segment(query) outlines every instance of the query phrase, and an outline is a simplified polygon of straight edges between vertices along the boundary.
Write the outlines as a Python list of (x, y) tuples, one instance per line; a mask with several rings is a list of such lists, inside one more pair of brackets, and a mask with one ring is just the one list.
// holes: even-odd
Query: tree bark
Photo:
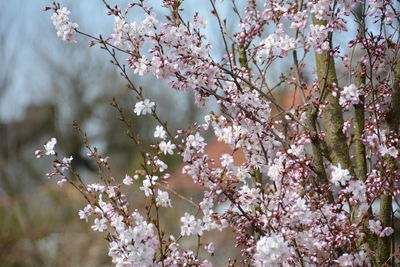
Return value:
[[(392, 92), (391, 107), (387, 116), (387, 121), (391, 134), (399, 134), (400, 114), (400, 60), (398, 60), (394, 70), (394, 80)], [(376, 256), (377, 265), (380, 266), (384, 265), (388, 260), (390, 256), (391, 250), (391, 240), (395, 234), (390, 235), (392, 236), (379, 237), (377, 245), (377, 258)], [(391, 225), (392, 215), (392, 194), (388, 193), (380, 197), (380, 212), (379, 216), (382, 223), (383, 227), (387, 227)], [(387, 170), (394, 170), (396, 167), (396, 162), (393, 157), (387, 156), (385, 161)], [(391, 186), (392, 184), (391, 177), (389, 175), (389, 182)]]
[[(346, 137), (343, 131), (343, 126), (344, 122), (343, 117), (343, 110), (339, 103), (339, 96), (333, 93), (334, 84), (338, 84), (337, 76), (335, 66), (334, 58), (330, 53), (330, 51), (325, 51), (320, 54), (316, 52), (315, 54), (317, 74), (320, 84), (321, 99), (323, 103), (328, 103), (322, 112), (322, 117), (326, 133), (326, 142), (329, 154), (333, 164), (340, 164), (342, 168), (348, 169), (353, 177), (355, 175), (348, 152), (349, 148), (346, 142)], [(316, 25), (326, 25), (326, 21), (323, 21), (313, 18), (313, 23)], [(330, 33), (329, 38), (330, 48), (332, 48), (332, 35)]]

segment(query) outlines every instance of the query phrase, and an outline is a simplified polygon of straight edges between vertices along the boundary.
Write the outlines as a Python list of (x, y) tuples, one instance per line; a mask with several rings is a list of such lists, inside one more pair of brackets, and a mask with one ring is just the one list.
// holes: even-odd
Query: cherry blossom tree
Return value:
[[(114, 32), (107, 38), (80, 31), (77, 24), (69, 20), (70, 11), (56, 3), (44, 9), (53, 11), (51, 18), (59, 37), (64, 41), (75, 43), (79, 34), (89, 39), (89, 46), (98, 46), (110, 55), (111, 60), (138, 99), (130, 111), (138, 116), (152, 116), (158, 123), (154, 135), (154, 142), (143, 155), (143, 166), (133, 174), (119, 179), (113, 177), (107, 156), (90, 146), (85, 134), (77, 124), (73, 125), (82, 135), (89, 155), (99, 166), (99, 183), (88, 184), (72, 166), (73, 158), (60, 156), (56, 151), (57, 139), (52, 139), (36, 152), (37, 157), (54, 156), (54, 169), (46, 176), (74, 186), (89, 203), (79, 211), (80, 218), (91, 224), (92, 229), (105, 235), (109, 245), (108, 254), (117, 266), (212, 266), (213, 244), (200, 241), (206, 232), (228, 228), (235, 232), (237, 244), (225, 244), (241, 248), (240, 261), (229, 261), (228, 266), (395, 266), (399, 252), (394, 245), (395, 228), (393, 222), (399, 195), (399, 134), (400, 112), (399, 12), (391, 0), (301, 0), (263, 1), (249, 0), (239, 5), (235, 0), (230, 0), (231, 14), (239, 23), (230, 34), (231, 23), (220, 14), (226, 3), (213, 0), (200, 2), (210, 8), (215, 24), (207, 23), (202, 14), (196, 12), (188, 19), (183, 19), (183, 0), (165, 0), (158, 3), (169, 15), (160, 15), (148, 1), (136, 0), (124, 7), (113, 6), (103, 0), (108, 16), (115, 17)], [(146, 96), (146, 89), (135, 83), (131, 74), (148, 75), (164, 80), (175, 90), (193, 90), (197, 106), (205, 106), (211, 98), (217, 100), (221, 112), (212, 112), (191, 127), (173, 132), (160, 116), (156, 104)], [(198, 203), (182, 198), (194, 206), (176, 221), (181, 230), (178, 236), (171, 235), (162, 228), (160, 210), (175, 208), (167, 186), (170, 176), (165, 158), (178, 154), (184, 164), (183, 172), (191, 176), (193, 182), (203, 189), (203, 199)], [(218, 159), (210, 158), (205, 152), (206, 145), (205, 133), (210, 130), (219, 141), (231, 145), (233, 152)], [(302, 98), (301, 104), (285, 107), (276, 100), (273, 92), (283, 85)], [(124, 187), (138, 186), (149, 203), (144, 213), (127, 200)], [(223, 56), (215, 56), (211, 39), (206, 34), (206, 27), (216, 33), (224, 48)], [(128, 135), (136, 145), (140, 142), (118, 104), (113, 102), (128, 130)], [(289, 61), (292, 68), (278, 77), (272, 78), (272, 67)], [(181, 241), (190, 236), (199, 237), (197, 250), (186, 249)], [(245, 154), (245, 162), (238, 164), (232, 156), (240, 151)], [(143, 19), (129, 20), (128, 13), (134, 11), (143, 13)], [(356, 38), (342, 38), (346, 31), (356, 31)], [(199, 257), (199, 250), (204, 250), (210, 257)]]

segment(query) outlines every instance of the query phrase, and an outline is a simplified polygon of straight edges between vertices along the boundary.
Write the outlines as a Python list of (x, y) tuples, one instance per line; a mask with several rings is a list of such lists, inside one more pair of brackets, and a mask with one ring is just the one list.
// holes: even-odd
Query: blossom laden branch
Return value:
[[(112, 175), (108, 159), (89, 146), (84, 132), (84, 143), (98, 166), (99, 184), (85, 185), (77, 172), (71, 172), (79, 183), (67, 178), (63, 169), (71, 170), (71, 158), (60, 160), (55, 150), (56, 140), (50, 140), (35, 156), (56, 156), (55, 165), (50, 177), (60, 175), (84, 194), (89, 204), (78, 213), (81, 218), (91, 223), (92, 230), (108, 234), (109, 254), (117, 266), (185, 266), (210, 266), (212, 261), (199, 251), (213, 255), (219, 251), (212, 243), (204, 244), (203, 234), (212, 230), (232, 229), (236, 236), (235, 246), (241, 247), (240, 261), (242, 265), (267, 266), (363, 266), (387, 264), (391, 256), (390, 242), (397, 230), (390, 225), (392, 200), (400, 196), (397, 161), (399, 157), (398, 112), (398, 80), (397, 59), (392, 57), (398, 53), (399, 42), (392, 42), (399, 31), (392, 23), (400, 18), (390, 1), (369, 1), (356, 21), (362, 25), (356, 38), (348, 43), (350, 49), (362, 48), (366, 52), (359, 60), (362, 66), (361, 70), (354, 69), (346, 51), (333, 43), (333, 34), (341, 34), (349, 28), (349, 19), (360, 1), (300, 1), (296, 0), (266, 1), (263, 6), (253, 0), (245, 2), (243, 10), (232, 0), (233, 13), (240, 22), (232, 37), (226, 32), (230, 22), (222, 17), (217, 1), (208, 2), (218, 24), (210, 26), (198, 12), (188, 20), (182, 20), (182, 1), (161, 1), (161, 6), (170, 14), (162, 18), (145, 0), (131, 2), (124, 11), (118, 6), (113, 7), (103, 0), (108, 15), (114, 17), (114, 31), (108, 38), (98, 37), (80, 31), (68, 19), (69, 11), (54, 3), (52, 19), (60, 37), (66, 41), (74, 41), (76, 32), (90, 38), (90, 46), (98, 45), (112, 57), (111, 63), (118, 69), (137, 99), (131, 112), (137, 116), (152, 116), (158, 124), (153, 133), (154, 140), (148, 151), (142, 153), (143, 162), (132, 178), (128, 174), (119, 184)], [(211, 112), (200, 122), (174, 132), (160, 116), (158, 104), (147, 98), (146, 89), (134, 83), (131, 72), (139, 76), (149, 75), (167, 81), (173, 90), (193, 90), (196, 104), (201, 107), (211, 98), (216, 99), (221, 112)], [(203, 199), (198, 203), (181, 195), (169, 187), (169, 167), (164, 159), (171, 155), (179, 155), (184, 165), (182, 172), (202, 189)], [(161, 210), (175, 208), (169, 192), (181, 200), (190, 202), (196, 211), (183, 211), (179, 221), (180, 235), (167, 237), (162, 225)], [(121, 188), (137, 185), (148, 202), (144, 215), (130, 208)], [(207, 153), (208, 142), (205, 137), (210, 129), (217, 140), (230, 146), (233, 151), (215, 159)], [(274, 88), (269, 86), (272, 67), (284, 62), (291, 51), (295, 66), (278, 78), (280, 82)], [(225, 54), (217, 59), (205, 29), (214, 26), (222, 38)], [(133, 133), (132, 124), (124, 115), (120, 106), (113, 100), (112, 104), (120, 114), (120, 119), (128, 128), (128, 135), (136, 144), (140, 141)], [(277, 93), (281, 88), (294, 89), (289, 106), (278, 101)], [(194, 250), (187, 250), (181, 241), (190, 236), (196, 236), (197, 246)], [(316, 76), (305, 63), (310, 51), (314, 51)], [(145, 15), (142, 20), (129, 20), (127, 15), (133, 8)], [(337, 78), (343, 72), (349, 74), (349, 81), (343, 82)], [(381, 211), (377, 214), (371, 210), (379, 198)], [(244, 156), (243, 162), (236, 161), (233, 154), (241, 152)], [(119, 52), (128, 58), (123, 62), (118, 59)], [(297, 102), (295, 98), (299, 89), (302, 101)], [(365, 25), (372, 25), (377, 31), (368, 31)], [(378, 240), (375, 251), (370, 240)], [(268, 25), (277, 25), (273, 31), (268, 31)]]

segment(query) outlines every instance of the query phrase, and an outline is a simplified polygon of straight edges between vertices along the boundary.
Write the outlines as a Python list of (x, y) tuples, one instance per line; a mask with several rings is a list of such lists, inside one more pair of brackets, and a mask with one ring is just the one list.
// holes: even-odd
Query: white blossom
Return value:
[(158, 21), (157, 20), (153, 15), (154, 14), (150, 15), (146, 13), (145, 15), (145, 19), (143, 21), (143, 25), (147, 27), (152, 27), (155, 23), (156, 25)]
[(283, 237), (277, 234), (273, 234), (269, 237), (263, 236), (257, 241), (256, 248), (256, 252), (254, 256), (256, 266), (277, 266), (285, 261), (289, 257), (290, 253), (290, 249), (288, 244)]
[(57, 143), (56, 137), (55, 139), (54, 137), (44, 145), (45, 150), (45, 154), (48, 155), (54, 155), (55, 153), (54, 149)]
[(393, 228), (389, 227), (385, 227), (384, 229), (380, 220), (375, 221), (373, 220), (369, 220), (369, 223), (368, 228), (373, 232), (380, 237), (390, 236), (394, 232)]
[(155, 103), (150, 101), (149, 99), (145, 99), (144, 101), (140, 101), (135, 104), (134, 113), (139, 116), (140, 114), (145, 115), (152, 112), (152, 109), (155, 105)]
[(148, 175), (147, 174), (146, 179), (144, 179), (142, 184), (144, 185), (139, 188), (139, 189), (143, 191), (147, 197), (153, 194), (152, 191), (151, 187), (153, 186), (158, 179), (158, 176), (152, 176)]
[(173, 151), (176, 147), (176, 145), (172, 143), (170, 142), (172, 141), (164, 142), (166, 141), (162, 141), (159, 145), (160, 151), (162, 152), (166, 155), (167, 154), (173, 155), (174, 153)]
[(163, 207), (171, 207), (171, 203), (170, 201), (168, 192), (163, 191), (158, 189), (158, 191), (156, 201), (157, 205)]
[(378, 150), (381, 156), (383, 156), (388, 155), (396, 159), (398, 156), (399, 152), (395, 147), (391, 146), (392, 147), (388, 147), (385, 145), (379, 145)]
[(259, 192), (260, 194), (260, 189), (258, 188), (250, 188), (246, 185), (243, 185), (239, 191), (239, 196), (240, 194), (239, 200), (242, 207), (245, 211), (247, 211), (251, 210), (252, 207), (260, 197)]
[(352, 194), (352, 198), (357, 201), (366, 203), (367, 199), (366, 194), (366, 187), (363, 181), (359, 180), (353, 181), (355, 180), (351, 180), (346, 188), (346, 192), (350, 193)]
[(112, 198), (116, 196), (115, 188), (113, 186), (109, 186), (106, 191), (107, 194), (109, 198)]
[(88, 222), (88, 218), (92, 213), (93, 209), (91, 205), (89, 203), (83, 210), (79, 210), (78, 214), (80, 218), (80, 219), (84, 220), (83, 219), (87, 222)]
[[(134, 73), (139, 75), (142, 76), (148, 72), (148, 66), (147, 66), (149, 63), (145, 56), (143, 56), (134, 63), (132, 67), (134, 69)], [(149, 114), (151, 112), (150, 110)]]
[(189, 214), (190, 213), (185, 213), (183, 217), (181, 217), (181, 235), (183, 236), (188, 235), (186, 236), (193, 235), (202, 235), (203, 233), (202, 224), (201, 220), (196, 220), (194, 216)]
[(123, 180), (123, 184), (127, 185), (128, 186), (133, 184), (133, 179), (128, 175), (127, 174)]
[(124, 231), (125, 229), (125, 223), (123, 222), (124, 218), (123, 216), (118, 214), (119, 213), (114, 213), (111, 217), (111, 221), (110, 225), (114, 227), (118, 232)]
[(379, 235), (382, 229), (382, 225), (380, 221), (379, 220), (375, 221), (373, 220), (369, 220), (369, 223), (368, 228), (373, 232), (378, 235)]
[(187, 146), (189, 146), (197, 150), (197, 152), (201, 153), (204, 152), (204, 148), (206, 145), (205, 141), (204, 143), (204, 139), (198, 132), (194, 135), (189, 135), (186, 140), (187, 144)]
[(308, 27), (310, 27), (310, 31), (308, 35), (307, 41), (312, 47), (316, 48), (316, 52), (320, 54), (323, 51), (329, 50), (329, 46), (328, 35), (329, 31), (330, 31), (328, 27), (324, 25), (316, 25), (312, 24)]
[(166, 165), (162, 160), (158, 159), (155, 161), (156, 166), (160, 167), (159, 168), (159, 171), (162, 172), (164, 172), (168, 167), (167, 163)]
[(98, 184), (90, 184), (87, 186), (90, 193), (92, 191), (97, 192), (101, 192), (101, 193), (105, 191), (106, 187), (104, 185)]
[(381, 232), (379, 235), (381, 237), (389, 236), (393, 234), (394, 232), (393, 228), (389, 227), (385, 227)]
[(207, 21), (203, 18), (205, 17), (200, 16), (196, 16), (195, 19), (195, 23), (196, 27), (200, 28), (204, 28), (202, 29), (206, 28), (207, 24)]
[(166, 137), (166, 131), (165, 131), (163, 126), (156, 126), (156, 129), (154, 133), (154, 137), (156, 138), (165, 139)]
[(334, 185), (339, 186), (339, 184), (341, 185), (345, 185), (347, 181), (351, 179), (351, 177), (349, 172), (347, 169), (343, 169), (341, 168), (341, 164), (338, 164), (338, 166), (332, 166), (333, 172), (332, 170), (331, 177), (331, 181)]
[(341, 267), (354, 266), (353, 264), (354, 256), (350, 254), (346, 253), (345, 253), (339, 257), (336, 261)]
[(283, 25), (279, 24), (277, 29), (274, 33), (270, 35), (260, 43), (261, 50), (260, 48), (258, 55), (260, 57), (264, 56), (268, 57), (273, 55), (276, 56), (283, 56), (287, 55), (288, 51), (289, 51), (296, 48), (297, 43), (295, 39), (285, 34), (283, 30)]
[(71, 155), (70, 157), (66, 158), (68, 157), (64, 157), (62, 160), (62, 163), (66, 165), (72, 164), (71, 163), (73, 159), (73, 158)]
[(95, 231), (103, 232), (103, 231), (107, 229), (107, 220), (106, 218), (102, 218), (100, 219), (96, 218), (94, 221), (94, 225), (91, 226), (91, 228)]
[(232, 156), (228, 154), (223, 154), (221, 157), (221, 164), (223, 167), (227, 167), (232, 165), (234, 161)]
[(359, 104), (360, 102), (360, 101), (359, 97), (360, 93), (357, 87), (354, 84), (350, 84), (352, 85), (347, 86), (346, 85), (340, 93), (339, 104), (344, 107), (346, 106), (350, 103), (351, 104)]

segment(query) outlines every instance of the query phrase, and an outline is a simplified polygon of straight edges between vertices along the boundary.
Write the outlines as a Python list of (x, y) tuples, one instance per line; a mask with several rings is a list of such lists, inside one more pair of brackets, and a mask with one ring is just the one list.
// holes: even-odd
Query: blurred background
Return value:
[[(102, 235), (91, 231), (90, 225), (79, 219), (77, 212), (86, 204), (78, 193), (69, 186), (61, 188), (45, 177), (45, 173), (51, 171), (51, 160), (47, 158), (36, 159), (33, 152), (54, 136), (58, 139), (57, 149), (61, 154), (74, 156), (73, 165), (84, 177), (85, 182), (96, 182), (95, 165), (85, 157), (86, 152), (82, 147), (82, 139), (72, 127), (72, 121), (76, 120), (83, 130), (87, 132), (91, 145), (96, 146), (105, 155), (109, 155), (114, 178), (122, 180), (126, 173), (131, 174), (139, 166), (141, 159), (140, 153), (152, 139), (155, 123), (150, 116), (137, 117), (132, 113), (137, 98), (125, 87), (124, 80), (109, 61), (109, 56), (98, 47), (88, 48), (87, 39), (78, 36), (78, 44), (67, 44), (58, 39), (50, 19), (51, 13), (40, 10), (45, 6), (51, 6), (52, 1), (17, 0), (9, 1), (1, 0), (0, 8), (0, 266), (111, 266), (107, 251), (107, 243)], [(210, 110), (219, 111), (214, 102), (209, 103), (206, 108), (200, 109), (195, 106), (190, 92), (177, 92), (169, 89), (166, 84), (151, 77), (145, 78), (132, 75), (134, 82), (145, 88), (145, 96), (157, 102), (162, 119), (167, 121), (172, 129), (185, 128), (198, 121)], [(112, 32), (114, 19), (103, 14), (107, 11), (100, 0), (80, 1), (62, 0), (61, 5), (71, 9), (71, 20), (78, 23), (81, 31), (95, 35), (109, 36)], [(186, 197), (198, 201), (202, 196), (200, 190), (193, 186), (189, 178), (182, 176), (178, 158), (170, 157), (167, 162), (170, 167), (174, 189)], [(128, 118), (134, 119), (134, 130), (141, 133), (143, 144), (136, 147), (125, 134), (126, 128), (118, 119), (118, 113), (110, 104), (114, 96)], [(179, 232), (177, 218), (194, 208), (172, 197), (175, 209), (165, 209), (163, 219), (168, 229), (175, 234)], [(214, 263), (219, 266), (228, 261), (229, 257), (238, 258), (238, 250), (230, 250), (226, 243), (233, 243), (233, 236), (228, 232), (215, 242), (216, 252)], [(207, 3), (191, 6), (195, 1), (187, 1), (184, 14), (188, 18), (198, 11), (213, 25), (216, 21), (210, 15), (210, 7)], [(291, 62), (280, 62), (269, 74), (270, 84), (277, 84), (280, 74), (289, 72)], [(215, 56), (219, 57), (223, 52), (222, 44), (219, 40), (219, 33), (208, 27), (208, 32)], [(211, 144), (206, 152), (215, 158), (229, 151), (228, 147), (222, 145), (214, 140), (210, 140)], [(133, 189), (127, 193), (134, 208), (143, 207), (146, 201), (141, 193)], [(286, 95), (290, 88), (279, 88), (275, 97), (286, 106), (291, 104), (292, 94)], [(229, 0), (222, 15), (229, 16), (231, 26), (238, 24), (230, 14)], [(338, 38), (344, 43), (355, 34), (355, 29)], [(124, 8), (128, 1), (108, 1)], [(341, 79), (347, 79), (346, 71), (341, 70)], [(188, 238), (185, 245), (192, 246), (192, 241)], [(311, 72), (303, 74), (308, 80)], [(142, 15), (131, 13), (136, 18)], [(160, 4), (156, 0), (155, 7)]]

